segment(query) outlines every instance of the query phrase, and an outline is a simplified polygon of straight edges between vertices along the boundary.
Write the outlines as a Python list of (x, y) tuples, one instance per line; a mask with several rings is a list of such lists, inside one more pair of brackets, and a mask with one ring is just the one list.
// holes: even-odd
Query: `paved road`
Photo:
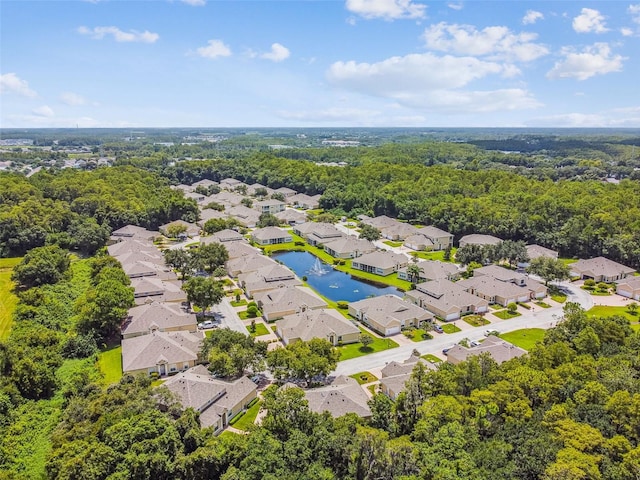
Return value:
[(248, 336), (248, 332), (235, 310), (231, 305), (229, 299), (225, 296), (220, 304), (212, 306), (210, 310), (215, 313), (215, 318), (220, 320), (222, 329), (226, 327), (232, 330), (240, 332)]
[[(395, 361), (402, 362), (410, 356), (413, 349), (417, 349), (422, 355), (429, 353), (434, 354), (442, 353), (442, 349), (450, 346), (465, 338), (476, 340), (484, 337), (484, 332), (488, 329), (495, 329), (502, 333), (508, 332), (525, 328), (538, 328), (547, 329), (556, 324), (562, 315), (562, 307), (558, 306), (526, 314), (516, 318), (482, 327), (476, 327), (451, 334), (440, 334), (434, 333), (434, 339), (407, 345), (403, 345), (397, 348), (344, 361), (339, 363), (334, 373), (336, 375), (349, 375), (372, 369), (383, 368), (388, 362)], [(586, 310), (590, 309), (593, 305), (592, 297), (588, 292), (568, 283), (560, 284), (570, 292), (567, 301), (579, 303)]]

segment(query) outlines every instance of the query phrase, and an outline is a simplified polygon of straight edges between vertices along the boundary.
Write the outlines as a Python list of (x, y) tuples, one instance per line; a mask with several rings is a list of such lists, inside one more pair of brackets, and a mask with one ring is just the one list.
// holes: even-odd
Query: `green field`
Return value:
[(375, 341), (365, 348), (360, 342), (337, 347), (340, 353), (340, 361), (342, 361), (385, 350), (395, 348), (399, 346), (395, 341), (387, 338), (381, 338), (371, 334), (361, 329), (362, 333), (370, 334)]
[(18, 301), (17, 297), (12, 293), (13, 283), (10, 279), (12, 270), (23, 258), (5, 258), (0, 260), (0, 340), (4, 340), (8, 337), (11, 327), (13, 313)]
[(104, 376), (103, 381), (104, 385), (109, 385), (113, 383), (117, 383), (122, 377), (122, 369), (121, 346), (119, 345), (98, 353), (98, 367)]
[(545, 334), (545, 330), (537, 328), (533, 328), (529, 329), (523, 329), (499, 335), (502, 339), (528, 351), (537, 343), (542, 341)]
[(607, 317), (618, 315), (622, 316), (626, 318), (631, 322), (636, 322), (640, 321), (640, 307), (638, 310), (638, 314), (632, 316), (628, 311), (626, 306), (602, 306), (598, 305), (591, 308), (591, 309), (587, 311), (588, 316)]

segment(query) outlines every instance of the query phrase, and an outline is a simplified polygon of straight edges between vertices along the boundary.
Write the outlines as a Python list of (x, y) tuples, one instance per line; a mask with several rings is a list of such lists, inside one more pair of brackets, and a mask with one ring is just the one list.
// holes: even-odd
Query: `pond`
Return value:
[(301, 278), (306, 275), (309, 286), (322, 295), (333, 301), (341, 301), (354, 302), (368, 297), (389, 294), (403, 295), (393, 286), (378, 286), (353, 277), (347, 273), (336, 270), (331, 266), (321, 261), (309, 252), (290, 251), (292, 252), (273, 253), (272, 258), (281, 262), (295, 272)]

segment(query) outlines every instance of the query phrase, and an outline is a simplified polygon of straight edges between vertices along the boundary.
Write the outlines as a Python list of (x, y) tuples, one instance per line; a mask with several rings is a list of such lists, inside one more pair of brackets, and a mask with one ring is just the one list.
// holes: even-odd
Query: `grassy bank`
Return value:
[(10, 279), (13, 268), (23, 259), (21, 258), (6, 258), (0, 259), (0, 340), (5, 340), (8, 336), (10, 331), (13, 318), (13, 313), (17, 304), (18, 300), (12, 291), (14, 284)]

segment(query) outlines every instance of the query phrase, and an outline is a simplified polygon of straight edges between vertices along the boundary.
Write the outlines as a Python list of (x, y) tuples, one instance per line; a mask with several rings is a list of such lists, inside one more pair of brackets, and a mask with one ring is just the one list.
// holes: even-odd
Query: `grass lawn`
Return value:
[(392, 247), (399, 247), (403, 245), (403, 242), (394, 241), (388, 240), (383, 241), (384, 244), (389, 246)]
[[(542, 301), (536, 301), (535, 304), (543, 308), (549, 308), (552, 307), (548, 304)], [(565, 299), (566, 301), (566, 297), (565, 295)]]
[(337, 347), (340, 353), (340, 361), (358, 357), (372, 353), (398, 347), (398, 344), (393, 340), (386, 338), (381, 338), (370, 334), (361, 329), (361, 333), (366, 333), (372, 336), (375, 341), (365, 348), (360, 342)]
[(567, 258), (560, 258), (558, 259), (566, 265), (569, 265), (573, 263), (577, 262), (577, 259)]
[(0, 340), (6, 339), (9, 334), (11, 326), (13, 312), (19, 299), (12, 293), (13, 283), (10, 279), (12, 270), (23, 258), (19, 258), (10, 258), (0, 259)]
[(248, 409), (240, 419), (232, 425), (237, 429), (245, 431), (249, 430), (250, 426), (253, 425), (260, 409), (261, 403), (262, 402), (258, 401)]
[(374, 385), (370, 385), (366, 388), (373, 394), (371, 395), (375, 395), (377, 394), (377, 390), (378, 386), (377, 384), (372, 384)]
[(636, 331), (640, 331), (640, 323), (632, 323), (631, 326), (632, 329)]
[(230, 302), (231, 306), (236, 307), (247, 305), (247, 300), (243, 299), (239, 300), (241, 301), (235, 301), (235, 300)]
[(543, 340), (545, 332), (543, 329), (535, 328), (523, 329), (499, 335), (502, 339), (528, 351), (537, 343)]
[[(553, 294), (551, 295), (551, 299), (559, 303), (563, 303), (566, 301), (567, 297), (566, 295), (561, 293), (556, 293), (558, 294)], [(545, 303), (543, 302), (538, 302), (541, 303)]]
[(492, 304), (490, 304), (489, 307), (494, 310), (499, 310), (505, 308), (501, 305), (496, 303)]
[(246, 310), (244, 311), (237, 312), (240, 319), (245, 320), (252, 318), (256, 318), (256, 319), (261, 316), (262, 316), (262, 314), (259, 310), (257, 313), (255, 317), (249, 317), (247, 312)]
[(247, 327), (252, 337), (255, 337), (269, 334), (269, 330), (267, 328), (263, 323), (257, 322), (256, 321), (255, 328), (255, 332), (251, 332), (250, 327), (251, 326)]
[(350, 375), (350, 377), (355, 379), (360, 385), (373, 382), (378, 380), (378, 378), (374, 375), (369, 372), (365, 371), (364, 372), (360, 372), (356, 374)]
[(631, 322), (636, 322), (640, 321), (640, 315), (631, 315), (627, 310), (627, 306), (602, 306), (598, 305), (591, 308), (591, 309), (587, 311), (588, 316), (607, 317), (618, 315), (622, 316), (626, 318)]
[(443, 331), (448, 334), (455, 333), (461, 331), (461, 329), (455, 325), (447, 323), (442, 325)]
[(492, 313), (497, 317), (506, 320), (520, 316), (521, 314), (517, 312), (510, 313), (507, 309)]
[(463, 318), (461, 319), (470, 325), (475, 327), (487, 325), (491, 323), (490, 321), (479, 315), (469, 315), (462, 317)]
[[(226, 430), (219, 435), (219, 437), (231, 437), (236, 436), (241, 434)], [(237, 436), (236, 438), (238, 438)]]
[(422, 358), (423, 358), (429, 362), (434, 364), (441, 363), (443, 360), (440, 358), (432, 354), (426, 354), (421, 357)]
[[(435, 260), (445, 262), (444, 257), (444, 250), (440, 250), (442, 251), (437, 251), (433, 252), (423, 251), (411, 252), (410, 255), (417, 257), (420, 259), (429, 260)], [(450, 262), (454, 258), (456, 247), (451, 249)]]
[(107, 385), (118, 382), (122, 376), (122, 369), (121, 346), (117, 346), (113, 347), (99, 353), (98, 358), (98, 367), (104, 376), (103, 383)]
[[(425, 341), (434, 338), (431, 334), (424, 329), (417, 328), (415, 329), (410, 329), (403, 332), (405, 336), (415, 342)], [(427, 337), (423, 337), (423, 335), (428, 335)]]
[(396, 272), (386, 276), (382, 276), (351, 268), (352, 260), (348, 260), (345, 265), (341, 265), (337, 267), (337, 270), (345, 272), (355, 277), (366, 280), (385, 285), (394, 286), (404, 291), (407, 291), (411, 289), (411, 283), (407, 281), (398, 278)]

